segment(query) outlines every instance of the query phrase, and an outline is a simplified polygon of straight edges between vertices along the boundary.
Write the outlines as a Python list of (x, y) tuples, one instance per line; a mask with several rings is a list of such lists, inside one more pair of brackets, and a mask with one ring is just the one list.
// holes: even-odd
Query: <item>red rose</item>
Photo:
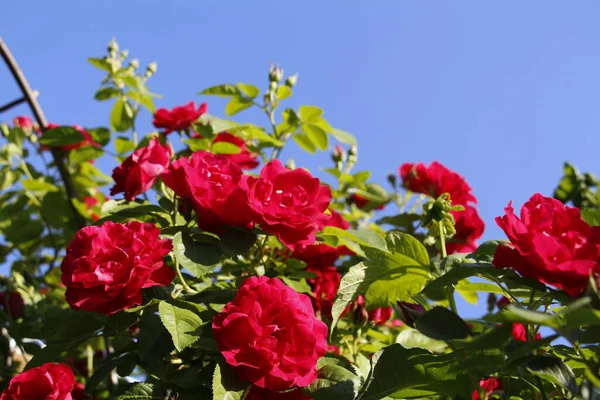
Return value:
[(468, 253), (475, 251), (477, 247), (476, 240), (482, 236), (485, 228), (485, 224), (474, 207), (466, 205), (464, 211), (450, 211), (455, 220), (455, 226), (456, 232), (452, 239), (447, 245), (447, 249), (448, 253), (459, 253), (463, 252)]
[(158, 176), (167, 170), (173, 153), (169, 145), (161, 145), (158, 139), (152, 139), (147, 146), (136, 150), (119, 166), (114, 169), (112, 175), (115, 185), (111, 188), (110, 193), (113, 196), (119, 193), (124, 193), (125, 198), (129, 200), (134, 200), (136, 196), (149, 190)]
[[(480, 380), (480, 387), (485, 390), (487, 395), (491, 394), (497, 390), (502, 390), (502, 385), (499, 379), (495, 378), (484, 379)], [(472, 400), (477, 400), (481, 399), (480, 395), (478, 390), (475, 390), (472, 395)]]
[(240, 188), (243, 177), (241, 168), (222, 155), (217, 155), (204, 151), (196, 151), (190, 158), (184, 157), (175, 161), (161, 177), (166, 185), (173, 190), (177, 195), (190, 202), (197, 214), (199, 226), (205, 230), (217, 233), (222, 232), (225, 227), (230, 226), (249, 228), (253, 227), (253, 212), (248, 208), (246, 192)]
[(275, 392), (253, 385), (250, 389), (244, 400), (309, 400), (311, 399), (304, 394), (301, 389), (296, 389), (291, 391), (283, 392)]
[(262, 277), (249, 277), (239, 289), (234, 299), (224, 307), (223, 311), (214, 318), (212, 327), (214, 336), (225, 359), (235, 370), (241, 379), (272, 391), (280, 391), (309, 385), (317, 378), (316, 365), (318, 359), (326, 354), (327, 340), (327, 327), (323, 322), (315, 318), (309, 297), (303, 294), (299, 294), (276, 278)]
[(259, 165), (259, 161), (257, 159), (257, 154), (252, 153), (247, 149), (246, 144), (244, 140), (231, 134), (226, 132), (222, 132), (217, 135), (213, 141), (213, 145), (215, 143), (223, 142), (230, 143), (240, 148), (240, 152), (236, 154), (223, 154), (231, 161), (236, 164), (243, 169), (254, 169)]
[(72, 400), (71, 393), (76, 383), (74, 375), (70, 368), (65, 364), (53, 363), (46, 363), (39, 367), (33, 368), (19, 374), (10, 381), (8, 389), (4, 390), (0, 398), (0, 400), (39, 400), (43, 399), (52, 400)]
[(165, 129), (162, 133), (166, 135), (174, 131), (181, 131), (186, 130), (191, 127), (192, 123), (196, 121), (200, 116), (207, 112), (207, 103), (202, 103), (196, 111), (194, 102), (193, 101), (183, 106), (177, 106), (170, 110), (163, 108), (157, 110), (154, 115), (153, 125), (157, 128), (161, 128)]
[(314, 273), (318, 276), (314, 278), (309, 278), (308, 282), (313, 290), (315, 310), (319, 311), (330, 320), (332, 319), (332, 307), (335, 300), (341, 279), (341, 276), (335, 267), (331, 266), (327, 267), (313, 267), (309, 266), (306, 271)]
[(273, 160), (263, 167), (258, 178), (248, 177), (242, 181), (242, 187), (247, 191), (249, 205), (258, 215), (261, 229), (277, 236), (282, 243), (291, 248), (297, 245), (310, 244), (315, 243), (315, 234), (326, 224), (330, 217), (325, 213), (331, 201), (331, 192), (329, 187), (321, 184), (319, 180), (303, 169), (290, 170), (283, 166), (279, 160)]
[(26, 116), (16, 116), (13, 121), (15, 126), (15, 127), (19, 127), (23, 129), (24, 130), (33, 130), (34, 126), (34, 124), (31, 118)]
[(500, 310), (501, 309), (510, 304), (510, 300), (506, 297), (504, 296), (497, 302), (497, 306)]
[(512, 267), (524, 277), (535, 279), (563, 290), (571, 296), (578, 296), (588, 284), (590, 271), (597, 266), (600, 254), (600, 227), (591, 227), (581, 218), (579, 209), (566, 206), (558, 200), (536, 194), (521, 208), (521, 220), (515, 215), (511, 202), (505, 209), (506, 215), (495, 219), (497, 223), (505, 232), (512, 245), (499, 245), (492, 261), (497, 268)]
[(462, 176), (436, 161), (427, 166), (423, 163), (405, 163), (399, 168), (399, 173), (405, 187), (412, 192), (426, 194), (435, 199), (445, 193), (449, 194), (454, 205), (461, 205), (465, 207), (465, 211), (452, 211), (455, 221), (456, 234), (447, 245), (447, 253), (470, 252), (476, 249), (476, 240), (482, 236), (485, 225), (474, 206), (477, 202), (471, 188)]
[[(527, 334), (527, 327), (525, 324), (519, 323), (513, 323), (512, 326), (512, 338), (518, 341), (526, 342), (528, 341)], [(540, 340), (541, 338), (541, 334), (537, 333), (535, 337), (535, 340)]]
[(76, 310), (93, 311), (109, 315), (142, 303), (142, 289), (154, 286), (168, 286), (174, 278), (174, 271), (164, 263), (163, 257), (172, 250), (171, 240), (159, 238), (160, 231), (153, 224), (134, 221), (123, 224), (108, 221), (99, 226), (87, 226), (79, 231), (69, 245), (61, 266), (63, 284), (67, 287), (66, 298), (71, 307)]
[[(340, 256), (347, 255), (353, 255), (354, 253), (344, 246), (335, 247), (335, 248), (323, 243), (314, 243), (316, 244), (298, 245), (294, 246), (294, 250), (291, 257), (305, 262), (310, 267), (328, 267), (334, 264)], [(351, 225), (341, 216), (342, 215), (330, 209), (331, 215), (330, 219), (326, 222), (326, 226), (331, 226), (346, 230)]]
[[(371, 201), (358, 194), (354, 193), (350, 195), (350, 201), (354, 204), (355, 204), (357, 208), (362, 209), (366, 207), (370, 202)], [(380, 204), (374, 209), (379, 210), (381, 210), (385, 208), (385, 204)]]
[[(99, 146), (99, 144), (93, 140), (92, 136), (81, 126), (76, 124), (76, 125), (71, 126), (75, 129), (82, 133), (84, 139), (80, 142), (68, 145), (62, 146), (59, 148), (63, 151), (68, 151), (77, 149), (82, 147), (89, 146)], [(48, 123), (47, 130), (55, 129), (62, 125), (52, 123)], [(49, 146), (42, 146), (42, 150), (47, 150)]]
[(11, 318), (16, 319), (22, 317), (24, 313), (25, 306), (22, 296), (17, 292), (0, 292), (0, 305), (5, 312), (10, 314)]

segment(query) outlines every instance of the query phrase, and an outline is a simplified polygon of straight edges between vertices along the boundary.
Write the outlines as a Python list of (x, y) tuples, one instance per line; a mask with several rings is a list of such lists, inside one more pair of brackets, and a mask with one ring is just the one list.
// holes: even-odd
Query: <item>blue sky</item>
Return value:
[[(150, 83), (151, 90), (164, 96), (156, 105), (169, 107), (200, 99), (195, 93), (217, 83), (246, 82), (264, 87), (269, 61), (280, 63), (287, 73), (300, 72), (299, 83), (291, 105), (312, 104), (322, 107), (330, 124), (353, 133), (360, 143), (359, 168), (372, 170), (380, 183), (403, 162), (437, 160), (464, 175), (474, 189), (486, 225), (485, 239), (504, 237), (493, 221), (511, 198), (518, 207), (536, 191), (550, 196), (559, 178), (563, 161), (570, 160), (583, 170), (599, 172), (600, 135), (600, 3), (593, 1), (439, 1), (435, 3), (381, 0), (368, 2), (350, 1), (265, 1), (133, 0), (73, 1), (48, 2), (24, 0), (3, 5), (1, 33), (33, 86), (41, 92), (40, 100), (49, 121), (87, 126), (108, 125), (109, 105), (92, 100), (102, 75), (85, 61), (88, 56), (103, 56), (107, 42), (113, 37), (144, 65), (157, 59), (158, 72)], [(292, 148), (284, 154), (313, 169), (329, 161), (327, 153), (313, 159)], [(18, 97), (4, 67), (0, 67), (0, 103)], [(207, 97), (211, 114), (223, 115), (224, 103)], [(240, 114), (238, 120), (260, 121), (258, 114)], [(145, 114), (143, 128), (151, 131), (150, 116)]]

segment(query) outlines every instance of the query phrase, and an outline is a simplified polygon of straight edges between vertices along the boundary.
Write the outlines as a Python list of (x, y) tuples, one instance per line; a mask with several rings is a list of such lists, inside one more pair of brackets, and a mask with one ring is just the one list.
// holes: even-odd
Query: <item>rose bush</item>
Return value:
[[(0, 278), (0, 384), (3, 399), (114, 399), (118, 400), (277, 399), (375, 400), (380, 399), (596, 399), (600, 380), (599, 330), (600, 322), (600, 199), (597, 179), (567, 163), (552, 198), (535, 193), (516, 216), (511, 204), (496, 221), (507, 237), (481, 242), (485, 226), (467, 178), (436, 161), (428, 165), (391, 160), (390, 168), (399, 168), (384, 185), (359, 163), (358, 142), (352, 134), (334, 127), (315, 105), (290, 106), (298, 78), (272, 65), (263, 89), (247, 83), (216, 85), (200, 93), (227, 99), (224, 116), (208, 115), (206, 103), (193, 102), (170, 109), (156, 108), (150, 82), (157, 69), (155, 62), (143, 69), (112, 41), (105, 56), (88, 59), (105, 76), (94, 98), (112, 104), (108, 127), (44, 126), (25, 114), (0, 125), (3, 141), (0, 156), (0, 258), (11, 274)], [(309, 154), (330, 151), (331, 163), (309, 172), (293, 159), (282, 159), (292, 145)], [(228, 119), (246, 110), (263, 114), (266, 127)], [(109, 177), (105, 172), (111, 155), (116, 166)], [(137, 131), (152, 122), (158, 132)], [(465, 309), (465, 302), (483, 305)]]

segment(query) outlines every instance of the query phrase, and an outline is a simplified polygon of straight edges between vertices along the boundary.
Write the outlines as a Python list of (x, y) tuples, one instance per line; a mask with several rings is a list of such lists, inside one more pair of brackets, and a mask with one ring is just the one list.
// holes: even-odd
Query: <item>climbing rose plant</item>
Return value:
[[(485, 225), (477, 209), (476, 192), (461, 174), (438, 161), (396, 160), (385, 187), (358, 163), (358, 141), (349, 133), (332, 126), (318, 106), (285, 107), (297, 83), (297, 75), (286, 76), (280, 68), (271, 66), (264, 91), (251, 84), (223, 84), (201, 90), (202, 100), (166, 99), (176, 107), (156, 109), (149, 84), (157, 69), (154, 62), (144, 70), (112, 41), (105, 57), (88, 59), (104, 76), (94, 98), (113, 104), (106, 127), (80, 127), (75, 120), (42, 127), (25, 114), (2, 126), (0, 202), (0, 258), (10, 274), (0, 277), (0, 373), (1, 399), (168, 399), (282, 399), (372, 400), (390, 399), (597, 399), (600, 385), (600, 297), (600, 198), (597, 179), (567, 163), (553, 195), (533, 193), (527, 202), (497, 211), (496, 223), (506, 236), (482, 243)], [(310, 171), (285, 158), (287, 146), (297, 146), (309, 155), (328, 151), (332, 160), (320, 170)], [(70, 185), (57, 178), (54, 164), (46, 163), (45, 152), (55, 147), (66, 164)], [(230, 120), (232, 116), (253, 110), (264, 117), (264, 126)], [(209, 114), (209, 95), (227, 99), (223, 117)], [(457, 297), (482, 306), (469, 309), (469, 318), (457, 306)], [(151, 124), (157, 131), (139, 132), (137, 127)], [(100, 170), (111, 161), (117, 165), (111, 172)], [(80, 225), (74, 211), (87, 222)]]

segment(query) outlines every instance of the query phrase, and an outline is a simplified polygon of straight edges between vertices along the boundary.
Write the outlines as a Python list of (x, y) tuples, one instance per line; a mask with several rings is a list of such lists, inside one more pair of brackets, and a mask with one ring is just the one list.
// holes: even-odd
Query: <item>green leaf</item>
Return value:
[(88, 62), (94, 66), (108, 73), (112, 73), (112, 68), (110, 63), (106, 60), (104, 59), (92, 58), (88, 58)]
[(99, 101), (103, 101), (108, 100), (113, 97), (117, 97), (121, 95), (121, 91), (118, 90), (112, 87), (104, 87), (102, 88), (101, 88), (95, 93), (94, 98)]
[(533, 374), (541, 378), (565, 388), (569, 390), (573, 393), (577, 393), (577, 386), (574, 373), (563, 361), (558, 358), (546, 355), (532, 355), (523, 363), (523, 367)]
[(268, 143), (274, 146), (283, 147), (284, 143), (280, 140), (276, 139), (275, 137), (268, 134), (262, 129), (251, 125), (244, 125), (231, 130), (232, 131), (238, 131), (243, 132), (247, 134), (249, 138), (258, 140), (260, 142)]
[(293, 137), (294, 140), (299, 147), (307, 152), (313, 155), (316, 151), (316, 147), (309, 137), (309, 136), (303, 133), (296, 133)]
[(398, 231), (390, 231), (386, 237), (387, 248), (391, 251), (408, 257), (416, 263), (413, 265), (429, 266), (430, 262), (430, 259), (427, 251), (423, 244), (411, 235)]
[(115, 144), (114, 142), (115, 149), (118, 154), (123, 154), (128, 153), (136, 148), (132, 141), (128, 138), (120, 136), (115, 139)]
[(462, 339), (468, 337), (470, 334), (470, 330), (465, 321), (452, 311), (442, 307), (435, 307), (422, 315), (416, 322), (416, 329), (423, 334), (433, 339), (440, 340)]
[(313, 291), (306, 281), (305, 279), (297, 280), (284, 276), (280, 276), (280, 278), (285, 284), (293, 289), (297, 292), (299, 293), (303, 293), (312, 294)]
[(387, 250), (387, 245), (385, 239), (375, 232), (370, 230), (345, 230), (335, 227), (327, 226), (319, 236), (323, 238), (332, 237), (341, 242), (336, 244), (332, 247), (336, 247), (343, 244), (348, 246), (348, 242), (353, 242), (361, 246), (373, 248), (381, 250)]
[(126, 352), (119, 354), (113, 354), (109, 357), (105, 359), (98, 365), (94, 367), (93, 375), (86, 380), (86, 392), (93, 393), (96, 387), (115, 369), (121, 364), (137, 360), (137, 354), (130, 352)]
[(81, 164), (89, 161), (94, 160), (100, 157), (104, 154), (104, 150), (91, 146), (88, 146), (76, 149), (69, 152), (69, 162), (73, 164)]
[(350, 145), (354, 145), (358, 144), (356, 139), (353, 135), (349, 133), (339, 129), (333, 128), (330, 132), (330, 134), (336, 138), (336, 139), (342, 143)]
[(78, 130), (71, 127), (66, 126), (63, 126), (45, 131), (42, 135), (39, 140), (40, 144), (48, 146), (63, 146), (77, 144), (83, 142), (85, 138), (82, 133)]
[(422, 293), (429, 297), (433, 297), (435, 293), (446, 288), (454, 285), (459, 281), (469, 277), (476, 276), (485, 278), (498, 276), (502, 275), (503, 271), (496, 268), (492, 265), (487, 266), (483, 265), (477, 265), (461, 264), (463, 265), (455, 266), (443, 275), (428, 283)]
[(283, 85), (284, 86), (279, 86), (276, 91), (276, 98), (277, 100), (281, 100), (286, 99), (292, 96), (293, 93), (291, 88), (287, 86)]
[(476, 260), (486, 262), (492, 262), (497, 248), (503, 241), (494, 240), (490, 240), (483, 243), (468, 257)]
[(315, 144), (320, 150), (326, 150), (328, 145), (328, 140), (326, 132), (318, 126), (309, 124), (302, 124), (301, 128), (303, 132), (307, 135), (311, 142)]
[(535, 324), (547, 326), (554, 328), (560, 328), (560, 323), (556, 317), (556, 316), (522, 308), (509, 304), (503, 311), (497, 314), (489, 315), (485, 316), (484, 319), (489, 322), (518, 322), (528, 324)]
[(419, 221), (421, 218), (420, 214), (407, 213), (403, 213), (395, 216), (388, 216), (381, 218), (376, 221), (377, 224), (387, 224), (395, 226), (407, 228), (413, 226), (415, 222)]
[(300, 105), (299, 110), (300, 117), (303, 122), (314, 122), (318, 121), (321, 117), (323, 113), (323, 112), (319, 107), (313, 106), (301, 106)]
[(222, 85), (219, 85), (208, 88), (199, 93), (203, 95), (214, 95), (222, 97), (237, 97), (241, 95), (240, 89), (234, 85), (230, 84), (226, 84)]
[(227, 104), (225, 110), (227, 116), (231, 116), (236, 114), (246, 109), (251, 107), (253, 104), (251, 100), (241, 97), (233, 97)]
[(177, 307), (164, 301), (159, 304), (159, 312), (162, 323), (171, 335), (175, 348), (180, 351), (194, 343), (200, 337), (200, 329), (202, 325), (202, 321), (197, 314), (187, 309)]
[(214, 372), (212, 385), (213, 395), (213, 400), (241, 400), (243, 397), (245, 392), (249, 385), (249, 383), (242, 382), (237, 376), (235, 372), (225, 363), (221, 363), (216, 365), (215, 372)]
[(51, 192), (55, 192), (59, 191), (59, 188), (53, 184), (45, 181), (42, 177), (37, 179), (26, 179), (21, 181), (25, 189), (30, 191), (44, 193)]
[(596, 208), (586, 208), (581, 210), (581, 216), (589, 225), (594, 226), (600, 226), (600, 209)]
[(257, 239), (257, 235), (251, 232), (244, 230), (232, 228), (224, 232), (220, 238), (221, 240), (221, 246), (225, 254), (232, 257), (238, 255), (245, 254), (255, 243)]
[(317, 379), (310, 385), (303, 389), (305, 393), (315, 400), (353, 400), (360, 384), (360, 378), (354, 373), (343, 367), (341, 361), (336, 358), (330, 357), (323, 357), (318, 361)]
[(129, 103), (125, 97), (119, 97), (113, 106), (110, 116), (110, 124), (112, 129), (118, 132), (124, 132), (130, 129), (132, 125), (133, 121), (133, 112)]
[(154, 310), (144, 311), (139, 323), (139, 332), (137, 344), (137, 352), (142, 362), (151, 362), (169, 355), (174, 349), (173, 341), (170, 334), (164, 326), (159, 316), (154, 313)]
[(436, 340), (426, 336), (419, 332), (418, 330), (407, 327), (398, 335), (395, 342), (402, 345), (406, 348), (420, 348), (428, 350), (434, 352), (438, 353), (442, 353), (448, 348), (447, 344), (443, 341)]
[(438, 356), (432, 355), (429, 351), (418, 348), (406, 348), (399, 344), (393, 344), (374, 354), (371, 360), (371, 370), (367, 382), (362, 390), (362, 400), (378, 400), (388, 396), (396, 398), (423, 398), (432, 395), (443, 395), (450, 396), (465, 395), (473, 385), (469, 373), (461, 363), (461, 359), (455, 352)]
[(226, 142), (216, 142), (211, 145), (211, 152), (214, 154), (238, 154), (241, 152), (241, 148), (237, 146), (234, 144)]
[(101, 127), (91, 129), (89, 128), (86, 129), (88, 133), (89, 133), (93, 140), (102, 146), (104, 146), (108, 144), (111, 138), (111, 132), (107, 128)]
[(259, 95), (260, 91), (256, 86), (250, 84), (238, 83), (237, 84), (238, 88), (247, 96), (252, 99)]
[(215, 265), (220, 262), (221, 256), (221, 251), (218, 240), (212, 240), (205, 237), (206, 241), (196, 241), (187, 233), (178, 232), (173, 237), (173, 251), (179, 263), (196, 277), (200, 277), (213, 270)]

